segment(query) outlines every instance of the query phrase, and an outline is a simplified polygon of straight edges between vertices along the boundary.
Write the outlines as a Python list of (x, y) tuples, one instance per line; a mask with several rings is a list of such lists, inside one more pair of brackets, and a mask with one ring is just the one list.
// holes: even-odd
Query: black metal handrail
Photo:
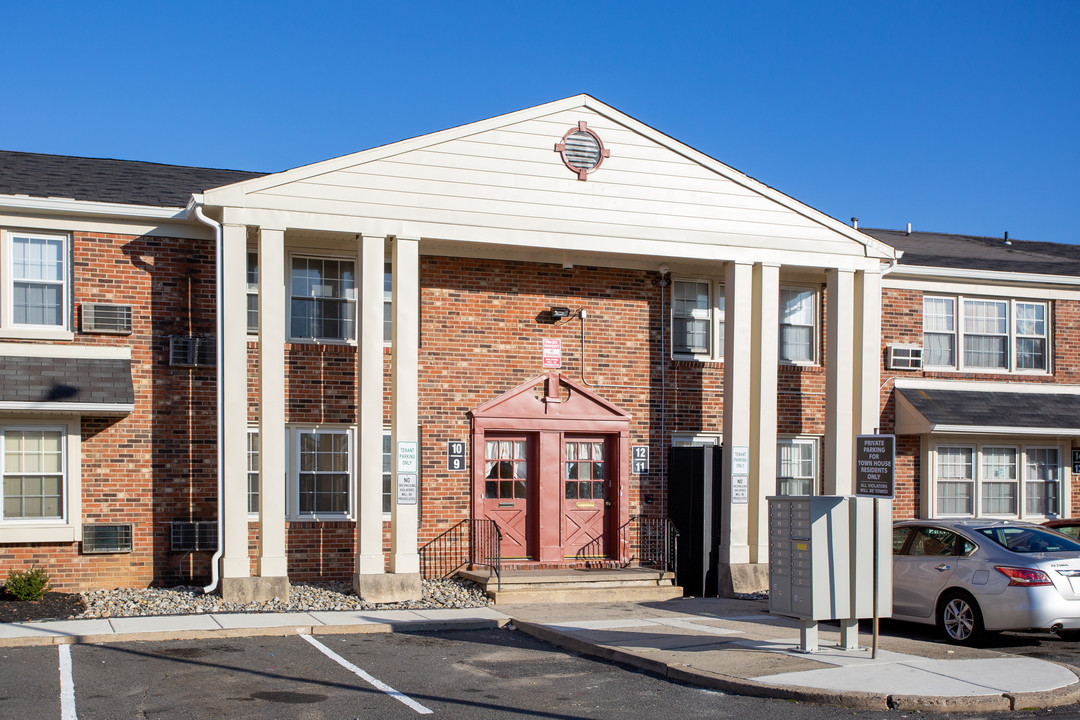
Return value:
[(425, 578), (443, 578), (451, 576), (463, 567), (487, 567), (496, 576), (499, 590), (501, 590), (501, 532), (495, 522), (489, 519), (469, 519), (461, 521), (444, 532), (419, 549), (421, 573)]
[[(639, 516), (632, 516), (627, 523), (620, 528), (620, 544), (628, 548), (629, 562), (637, 561), (640, 566), (654, 567), (664, 572), (677, 572), (678, 544), (679, 534), (673, 523), (667, 518)], [(630, 526), (636, 526), (636, 546), (631, 546), (632, 539), (629, 533)]]

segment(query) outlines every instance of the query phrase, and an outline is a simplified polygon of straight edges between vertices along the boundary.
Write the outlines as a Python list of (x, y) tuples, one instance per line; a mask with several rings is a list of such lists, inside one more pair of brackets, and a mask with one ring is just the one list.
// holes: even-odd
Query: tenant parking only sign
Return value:
[(858, 435), (856, 439), (855, 495), (882, 498), (894, 498), (895, 439), (895, 435)]

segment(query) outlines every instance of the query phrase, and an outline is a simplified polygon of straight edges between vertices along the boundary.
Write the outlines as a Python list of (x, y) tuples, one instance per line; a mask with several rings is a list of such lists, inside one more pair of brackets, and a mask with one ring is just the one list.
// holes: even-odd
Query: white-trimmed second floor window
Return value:
[(776, 467), (777, 481), (777, 494), (783, 496), (812, 495), (816, 486), (817, 468), (817, 441), (812, 438), (790, 438), (788, 439), (778, 439)]
[(923, 296), (923, 365), (928, 368), (1000, 372), (1021, 371), (1047, 372), (1048, 368), (1048, 303), (988, 298)]
[(1022, 446), (999, 443), (990, 443), (982, 445), (954, 444), (936, 446), (934, 509), (936, 517), (1043, 517), (1056, 515), (1060, 512), (1059, 495), (1062, 474), (1059, 448), (1044, 446)]
[(250, 249), (247, 253), (246, 283), (247, 315), (247, 333), (252, 334), (257, 334), (259, 329), (258, 324), (259, 305), (258, 286), (258, 252)]
[(701, 358), (718, 359), (723, 358), (725, 300), (723, 287), (710, 280), (673, 280), (672, 285), (671, 334), (673, 355), (693, 356)]
[(335, 341), (348, 341), (356, 339), (356, 318), (357, 290), (354, 260), (293, 256), (291, 264), (291, 281), (290, 338)]
[(5, 291), (6, 296), (5, 323), (13, 327), (56, 330), (69, 328), (70, 281), (69, 245), (67, 236), (19, 232), (7, 232), (8, 241), (5, 250), (10, 260)]
[(2, 511), (0, 522), (20, 522), (64, 521), (66, 514), (65, 430), (61, 427), (5, 427), (2, 432), (3, 452)]
[(810, 364), (816, 362), (817, 310), (816, 291), (808, 288), (793, 288), (781, 287), (779, 302), (779, 361), (783, 363), (800, 364)]

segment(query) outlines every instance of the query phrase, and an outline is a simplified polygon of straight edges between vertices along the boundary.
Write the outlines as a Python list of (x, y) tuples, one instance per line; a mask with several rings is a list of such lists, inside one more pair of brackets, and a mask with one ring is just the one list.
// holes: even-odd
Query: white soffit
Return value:
[[(621, 251), (636, 243), (675, 242), (691, 246), (726, 246), (773, 251), (820, 252), (824, 255), (892, 259), (894, 249), (743, 174), (584, 94), (528, 109), (204, 192), (206, 205), (355, 218), (356, 232), (396, 225), (421, 229), (422, 238), (490, 243), (502, 235), (508, 244), (545, 246), (545, 237), (573, 238), (580, 248), (604, 252)], [(569, 171), (554, 148), (566, 132), (584, 121), (611, 153), (585, 182)]]

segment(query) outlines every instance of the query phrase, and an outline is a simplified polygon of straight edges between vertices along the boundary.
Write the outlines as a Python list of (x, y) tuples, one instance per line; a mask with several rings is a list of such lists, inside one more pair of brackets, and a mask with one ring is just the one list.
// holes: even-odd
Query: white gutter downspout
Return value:
[(215, 301), (216, 341), (215, 345), (216, 357), (216, 428), (217, 450), (216, 473), (217, 495), (217, 549), (210, 562), (211, 583), (203, 588), (204, 594), (209, 594), (217, 588), (219, 581), (218, 565), (223, 555), (223, 521), (224, 459), (223, 448), (224, 442), (223, 409), (223, 319), (221, 310), (223, 290), (222, 283), (223, 237), (221, 224), (206, 216), (202, 209), (201, 196), (193, 196), (188, 206), (188, 212), (201, 222), (213, 228), (215, 236)]

